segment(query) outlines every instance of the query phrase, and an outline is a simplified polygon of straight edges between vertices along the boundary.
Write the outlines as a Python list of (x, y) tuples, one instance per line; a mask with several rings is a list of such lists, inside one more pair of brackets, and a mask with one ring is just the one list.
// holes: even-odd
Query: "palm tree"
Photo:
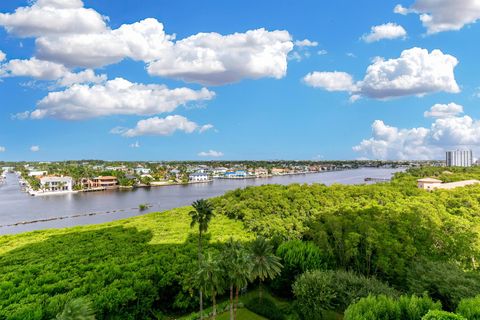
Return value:
[[(239, 241), (235, 241), (231, 238), (227, 244), (223, 252), (222, 260), (230, 291), (230, 320), (236, 320), (236, 312), (238, 304), (238, 300), (239, 290), (247, 285), (251, 275), (252, 262), (248, 253), (243, 247)], [(235, 290), (235, 304), (234, 301), (234, 288)]]
[(274, 255), (273, 251), (273, 247), (264, 237), (259, 237), (252, 243), (251, 250), (251, 258), (253, 262), (252, 277), (254, 279), (259, 278), (259, 296), (260, 302), (262, 299), (262, 283), (267, 279), (274, 279), (281, 271), (282, 266), (280, 262), (280, 258)]
[(212, 319), (216, 319), (216, 295), (223, 292), (224, 288), (224, 273), (219, 260), (215, 257), (208, 253), (206, 259), (202, 259), (201, 261), (199, 270), (197, 274), (197, 279), (199, 283), (200, 287), (207, 295), (207, 293), (211, 294), (213, 307)]
[[(191, 221), (190, 227), (193, 228), (198, 223), (199, 234), (198, 243), (198, 254), (199, 266), (202, 259), (202, 234), (208, 230), (209, 223), (214, 215), (213, 212), (213, 207), (209, 201), (204, 199), (200, 199), (192, 203), (194, 210), (190, 211)], [(200, 304), (200, 319), (203, 320), (203, 294), (201, 289), (199, 290)]]
[(89, 301), (83, 298), (78, 298), (68, 301), (65, 305), (63, 311), (56, 316), (56, 320), (95, 320), (95, 316), (93, 310)]

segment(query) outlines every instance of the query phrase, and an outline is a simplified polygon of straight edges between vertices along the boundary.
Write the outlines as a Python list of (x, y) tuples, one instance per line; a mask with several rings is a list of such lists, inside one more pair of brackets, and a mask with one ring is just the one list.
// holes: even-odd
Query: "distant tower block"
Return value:
[(454, 151), (447, 151), (446, 154), (446, 166), (471, 167), (473, 162), (473, 157), (472, 150), (456, 150)]

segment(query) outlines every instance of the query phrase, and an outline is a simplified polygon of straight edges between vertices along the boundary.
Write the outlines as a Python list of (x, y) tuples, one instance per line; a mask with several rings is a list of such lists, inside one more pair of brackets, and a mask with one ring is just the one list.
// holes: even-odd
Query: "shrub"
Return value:
[(358, 275), (352, 272), (340, 271), (333, 272), (333, 283), (336, 294), (334, 301), (335, 308), (338, 310), (343, 311), (351, 304), (357, 301), (361, 298), (366, 297), (369, 295), (383, 295), (393, 297), (398, 296), (398, 292), (384, 283), (373, 277), (366, 277), (362, 275)]
[(407, 279), (409, 289), (411, 293), (418, 294), (422, 294), (425, 292), (431, 297), (436, 300), (440, 300), (444, 309), (448, 311), (454, 311), (461, 300), (465, 298), (470, 298), (476, 296), (480, 291), (480, 278), (476, 273), (466, 272), (453, 264), (442, 262), (436, 262), (423, 259), (416, 262), (409, 271)]
[(466, 320), (466, 318), (465, 318), (460, 315), (444, 311), (434, 310), (432, 310), (420, 319), (425, 320)]
[(291, 293), (292, 284), (297, 276), (309, 270), (323, 269), (323, 262), (322, 251), (314, 244), (310, 242), (303, 242), (299, 240), (293, 240), (282, 243), (277, 249), (276, 254), (281, 260), (283, 267), (281, 274), (273, 280), (271, 287), (276, 293), (282, 296), (291, 297), (292, 291)]
[[(370, 278), (350, 272), (338, 270), (336, 271), (326, 271), (317, 270), (304, 273), (294, 284), (294, 291), (298, 304), (301, 305), (305, 303), (314, 305), (321, 295), (322, 297), (322, 310), (334, 310), (343, 311), (351, 304), (368, 295), (383, 295), (393, 297), (399, 296), (397, 292), (386, 284), (374, 278)], [(303, 293), (304, 288), (309, 288), (308, 294)], [(326, 292), (332, 293), (331, 295), (323, 296)], [(328, 301), (325, 300), (330, 297)]]
[(456, 311), (458, 315), (459, 314), (470, 320), (480, 320), (480, 295), (474, 298), (464, 299), (460, 302), (458, 307)]
[(441, 308), (440, 303), (433, 302), (429, 297), (403, 296), (397, 299), (383, 295), (378, 296), (368, 296), (349, 306), (345, 312), (344, 320), (374, 320), (378, 319), (389, 320), (418, 320), (430, 310), (437, 310)]
[(298, 277), (293, 286), (293, 292), (296, 298), (296, 309), (301, 318), (314, 320), (317, 319), (322, 319), (323, 311), (333, 309), (334, 305), (334, 301), (336, 294), (333, 288), (333, 272), (324, 272), (316, 270), (317, 271), (308, 271)]
[(285, 316), (283, 313), (270, 298), (265, 297), (261, 300), (256, 297), (247, 301), (245, 305), (246, 308), (257, 314), (265, 317), (271, 320), (285, 320)]

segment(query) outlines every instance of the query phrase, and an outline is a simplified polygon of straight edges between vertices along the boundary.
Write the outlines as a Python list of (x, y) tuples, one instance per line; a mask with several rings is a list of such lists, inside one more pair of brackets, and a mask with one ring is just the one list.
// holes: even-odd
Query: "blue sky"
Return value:
[(0, 146), (0, 160), (55, 160), (76, 159), (137, 160), (238, 159), (422, 159), (443, 158), (444, 149), (469, 148), (480, 152), (480, 97), (479, 30), (480, 5), (468, 0), (334, 1), (169, 1), (147, 0), (142, 1), (54, 0), (23, 1), (10, 0), (0, 3)]

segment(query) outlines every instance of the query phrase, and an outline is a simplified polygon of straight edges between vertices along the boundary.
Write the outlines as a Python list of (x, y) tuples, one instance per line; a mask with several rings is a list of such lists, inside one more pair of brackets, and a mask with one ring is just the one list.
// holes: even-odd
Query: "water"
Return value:
[[(269, 178), (236, 180), (222, 179), (216, 179), (210, 183), (143, 188), (126, 191), (108, 191), (33, 197), (21, 191), (17, 177), (13, 174), (7, 174), (7, 184), (0, 184), (0, 227), (0, 234), (13, 234), (27, 231), (83, 225), (112, 221), (155, 211), (162, 211), (191, 204), (194, 200), (222, 195), (227, 191), (248, 186), (268, 184), (315, 183), (322, 183), (328, 185), (335, 183), (350, 184), (357, 184), (364, 183), (364, 178), (390, 178), (392, 173), (402, 170), (400, 169), (391, 169), (362, 168), (351, 170), (326, 172), (298, 175), (278, 176)], [(76, 215), (88, 214), (95, 213), (95, 215), (85, 216), (11, 226), (10, 225), (21, 222)], [(146, 211), (139, 211), (138, 206), (143, 203), (147, 203), (152, 206)]]

